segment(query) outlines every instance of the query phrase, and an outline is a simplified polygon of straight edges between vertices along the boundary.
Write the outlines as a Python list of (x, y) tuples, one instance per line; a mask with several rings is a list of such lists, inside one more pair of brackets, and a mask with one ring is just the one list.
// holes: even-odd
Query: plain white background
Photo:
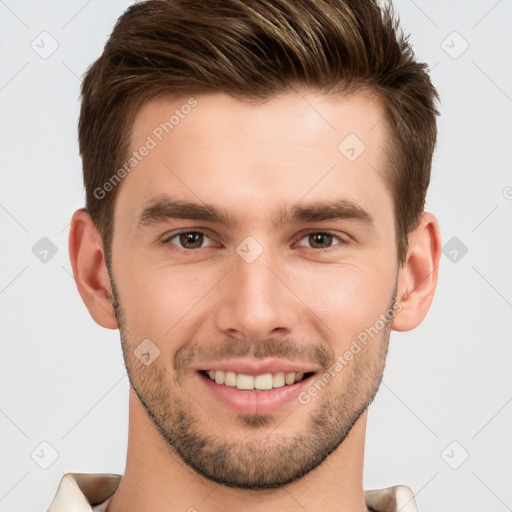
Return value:
[[(445, 247), (436, 297), (426, 321), (412, 333), (393, 333), (383, 383), (369, 413), (364, 480), (365, 489), (401, 484), (412, 487), (421, 512), (468, 511), (499, 512), (512, 509), (512, 371), (511, 316), (512, 300), (512, 60), (512, 1), (401, 0), (396, 3), (404, 28), (410, 33), (418, 59), (429, 63), (433, 80), (442, 98), (438, 148), (435, 157), (427, 209), (439, 217)], [(1, 172), (0, 207), (1, 250), (0, 281), (0, 313), (2, 341), (0, 364), (0, 419), (1, 433), (0, 512), (44, 510), (52, 500), (62, 475), (67, 472), (123, 472), (127, 444), (128, 382), (123, 363), (118, 332), (101, 329), (90, 319), (73, 282), (67, 250), (68, 223), (74, 210), (82, 206), (84, 197), (76, 138), (80, 76), (101, 52), (115, 21), (131, 1), (56, 1), (0, 0), (0, 164)]]

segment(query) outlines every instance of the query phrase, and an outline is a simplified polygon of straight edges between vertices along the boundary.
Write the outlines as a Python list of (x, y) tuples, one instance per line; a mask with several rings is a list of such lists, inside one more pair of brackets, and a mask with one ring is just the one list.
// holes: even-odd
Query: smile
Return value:
[(253, 376), (241, 373), (237, 373), (233, 371), (208, 370), (203, 372), (213, 381), (218, 384), (243, 390), (256, 391), (265, 391), (292, 385), (310, 376), (312, 373), (287, 372), (265, 373)]

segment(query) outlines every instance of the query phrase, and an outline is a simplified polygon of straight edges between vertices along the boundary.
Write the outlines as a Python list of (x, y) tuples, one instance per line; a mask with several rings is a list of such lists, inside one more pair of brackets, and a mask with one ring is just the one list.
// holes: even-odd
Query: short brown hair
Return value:
[(113, 234), (113, 215), (117, 187), (99, 197), (97, 192), (124, 162), (129, 151), (131, 128), (137, 112), (148, 101), (157, 97), (223, 92), (239, 99), (263, 100), (302, 87), (340, 95), (365, 89), (377, 95), (384, 105), (388, 130), (387, 152), (389, 157), (389, 168), (384, 177), (394, 196), (398, 260), (403, 263), (406, 255), (408, 235), (417, 225), (424, 208), (437, 132), (435, 103), (439, 96), (429, 78), (426, 64), (416, 62), (409, 40), (400, 29), (398, 20), (390, 3), (382, 8), (374, 0), (148, 0), (131, 6), (118, 20), (101, 56), (88, 70), (82, 86), (82, 102), (79, 123), (79, 142), (86, 193), (86, 207), (102, 237), (108, 265)]

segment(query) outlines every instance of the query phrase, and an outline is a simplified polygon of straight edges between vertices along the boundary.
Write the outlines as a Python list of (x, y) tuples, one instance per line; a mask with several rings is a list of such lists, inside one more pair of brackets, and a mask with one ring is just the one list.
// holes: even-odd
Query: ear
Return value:
[(432, 303), (438, 279), (438, 268), (441, 255), (441, 240), (438, 220), (431, 213), (424, 213), (420, 218), (419, 226), (409, 235), (406, 260), (399, 273), (397, 296), (397, 304), (402, 305), (392, 321), (392, 329), (399, 331), (406, 331), (416, 328), (424, 319)]
[(108, 295), (112, 293), (110, 280), (107, 269), (101, 237), (86, 209), (79, 209), (74, 213), (71, 221), (69, 239), (69, 253), (75, 282), (82, 299), (94, 321), (105, 328), (118, 329), (118, 323)]

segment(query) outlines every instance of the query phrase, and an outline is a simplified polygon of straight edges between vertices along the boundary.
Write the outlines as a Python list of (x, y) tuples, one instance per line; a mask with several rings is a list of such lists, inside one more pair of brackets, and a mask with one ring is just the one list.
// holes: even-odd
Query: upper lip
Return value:
[(269, 373), (287, 372), (304, 373), (315, 372), (319, 370), (318, 366), (308, 363), (301, 363), (284, 360), (274, 359), (260, 360), (246, 359), (239, 359), (219, 360), (206, 363), (199, 365), (195, 365), (195, 369), (198, 371), (218, 370), (223, 371), (230, 371), (254, 376)]

